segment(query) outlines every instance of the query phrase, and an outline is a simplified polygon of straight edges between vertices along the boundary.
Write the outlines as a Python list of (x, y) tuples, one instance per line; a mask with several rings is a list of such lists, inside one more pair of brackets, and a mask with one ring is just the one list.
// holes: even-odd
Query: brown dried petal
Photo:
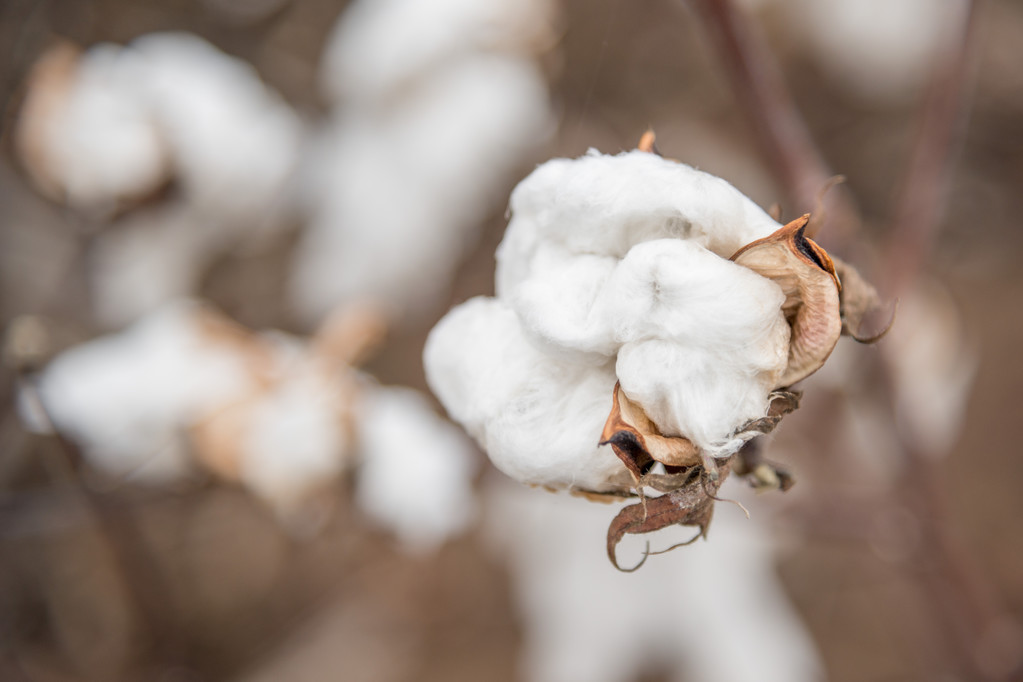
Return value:
[(782, 309), (792, 329), (787, 367), (777, 383), (779, 387), (789, 386), (811, 374), (821, 367), (833, 349), (842, 331), (840, 308), (840, 283), (832, 260), (824, 250), (803, 234), (809, 218), (808, 213), (786, 225), (768, 237), (748, 244), (730, 259), (779, 284), (786, 298)]
[(601, 445), (610, 444), (615, 453), (637, 479), (643, 476), (655, 460), (671, 467), (686, 467), (701, 464), (698, 448), (688, 439), (681, 437), (664, 437), (640, 406), (632, 402), (621, 389), (620, 384), (616, 383), (613, 394), (613, 405), (601, 435)]
[(879, 309), (881, 305), (880, 298), (875, 288), (871, 285), (850, 265), (836, 258), (834, 262), (836, 272), (842, 285), (840, 300), (840, 307), (842, 323), (842, 333), (862, 343), (874, 343), (883, 338), (893, 324), (895, 316), (894, 309), (889, 321), (880, 332), (867, 336), (861, 336), (859, 331), (865, 317)]

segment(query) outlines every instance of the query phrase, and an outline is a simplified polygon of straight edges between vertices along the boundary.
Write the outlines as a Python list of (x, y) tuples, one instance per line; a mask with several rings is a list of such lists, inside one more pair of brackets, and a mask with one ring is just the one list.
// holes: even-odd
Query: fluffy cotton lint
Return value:
[(468, 527), (476, 512), (471, 480), (476, 470), (473, 445), (458, 428), (435, 413), (424, 395), (411, 389), (367, 384), (359, 408), (360, 467), (358, 477), (357, 500), (361, 508), (383, 526), (393, 531), (403, 546), (413, 552), (429, 551)]
[(781, 309), (785, 297), (777, 284), (728, 259), (744, 245), (769, 235), (781, 226), (724, 180), (649, 153), (636, 151), (609, 157), (592, 152), (577, 160), (559, 159), (540, 166), (515, 189), (511, 199), (512, 220), (497, 253), (497, 298), (471, 300), (447, 314), (431, 334), (425, 353), (428, 381), (451, 415), (476, 438), (503, 472), (528, 483), (599, 490), (618, 488), (622, 470), (612, 452), (597, 445), (611, 406), (611, 394), (616, 380), (630, 399), (640, 405), (664, 435), (687, 437), (706, 454), (725, 458), (742, 446), (744, 425), (767, 414), (770, 395), (787, 363), (790, 329)]

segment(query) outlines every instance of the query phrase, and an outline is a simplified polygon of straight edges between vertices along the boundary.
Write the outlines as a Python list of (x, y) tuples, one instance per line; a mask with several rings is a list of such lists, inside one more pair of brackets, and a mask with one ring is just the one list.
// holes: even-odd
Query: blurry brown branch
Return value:
[(968, 3), (955, 40), (941, 54), (925, 97), (916, 128), (918, 132), (902, 183), (890, 230), (881, 282), (883, 294), (893, 298), (899, 296), (916, 278), (929, 253), (945, 211), (947, 195), (955, 159), (968, 116), (973, 62), (972, 38), (977, 30), (977, 18), (982, 2), (974, 0)]
[[(982, 571), (953, 530), (946, 503), (948, 489), (932, 457), (922, 452), (914, 435), (898, 428), (894, 418), (894, 368), (881, 362), (883, 400), (889, 402), (892, 429), (897, 435), (906, 465), (901, 481), (886, 487), (888, 500), (875, 500), (878, 506), (910, 503), (924, 530), (920, 550), (909, 567), (920, 579), (925, 609), (930, 610), (938, 639), (951, 664), (970, 679), (1011, 679), (1012, 672), (996, 671), (983, 662), (983, 644), (1004, 621), (1002, 609)], [(945, 198), (969, 103), (972, 48), (981, 2), (970, 1), (956, 41), (940, 56), (920, 112), (919, 132), (907, 166), (892, 222), (881, 274), (883, 293), (893, 297), (911, 288), (929, 254), (944, 214)], [(830, 175), (787, 91), (772, 56), (750, 21), (728, 0), (691, 0), (699, 9), (732, 82), (737, 98), (750, 117), (761, 148), (779, 181), (799, 207), (812, 207), (814, 195)], [(838, 212), (839, 239), (847, 239), (860, 222), (852, 202), (843, 196)]]
[[(731, 0), (690, 0), (701, 15), (721, 61), (731, 81), (735, 95), (751, 126), (762, 155), (793, 205), (789, 208), (793, 214), (802, 214), (815, 209), (821, 191), (833, 175), (818, 150), (787, 88), (774, 56), (755, 26)], [(828, 196), (827, 208), (829, 225), (828, 246), (840, 250), (840, 246), (857, 227), (856, 212), (845, 189), (839, 188)]]

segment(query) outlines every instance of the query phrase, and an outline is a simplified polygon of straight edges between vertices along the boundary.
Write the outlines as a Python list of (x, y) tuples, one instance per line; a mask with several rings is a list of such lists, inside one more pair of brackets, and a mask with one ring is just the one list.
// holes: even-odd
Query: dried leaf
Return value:
[(821, 367), (833, 349), (842, 331), (840, 308), (840, 283), (832, 260), (824, 250), (803, 234), (810, 216), (806, 215), (792, 221), (768, 237), (748, 244), (733, 255), (731, 260), (752, 270), (778, 284), (786, 296), (783, 311), (792, 328), (788, 364), (777, 384), (781, 387), (789, 386), (811, 374)]
[[(661, 496), (624, 507), (610, 524), (607, 536), (607, 551), (610, 561), (619, 571), (630, 572), (637, 570), (650, 554), (661, 553), (692, 542), (706, 534), (712, 517), (716, 492), (728, 474), (729, 467), (727, 461), (719, 466), (719, 477), (714, 481), (700, 469), (698, 475), (690, 476), (686, 484)], [(617, 563), (616, 548), (625, 535), (650, 533), (672, 525), (692, 526), (700, 529), (698, 535), (688, 541), (658, 552), (646, 551), (643, 559), (633, 568), (623, 568)]]
[(888, 323), (878, 332), (871, 335), (861, 336), (860, 331), (864, 318), (881, 307), (881, 301), (876, 289), (863, 278), (854, 267), (836, 258), (834, 262), (836, 272), (841, 282), (840, 311), (842, 323), (842, 333), (862, 343), (872, 344), (884, 337), (894, 322), (897, 309), (897, 301), (894, 306)]

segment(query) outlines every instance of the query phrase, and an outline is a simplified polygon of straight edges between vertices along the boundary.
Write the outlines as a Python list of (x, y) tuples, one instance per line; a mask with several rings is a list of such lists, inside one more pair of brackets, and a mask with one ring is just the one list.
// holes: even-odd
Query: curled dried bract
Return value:
[(792, 221), (771, 235), (746, 246), (733, 255), (731, 260), (752, 270), (778, 284), (786, 297), (782, 309), (792, 328), (787, 367), (778, 382), (778, 386), (789, 386), (811, 374), (822, 366), (836, 344), (842, 332), (842, 322), (840, 312), (840, 296), (841, 286), (832, 260), (824, 250), (803, 234), (811, 215), (807, 214)]

